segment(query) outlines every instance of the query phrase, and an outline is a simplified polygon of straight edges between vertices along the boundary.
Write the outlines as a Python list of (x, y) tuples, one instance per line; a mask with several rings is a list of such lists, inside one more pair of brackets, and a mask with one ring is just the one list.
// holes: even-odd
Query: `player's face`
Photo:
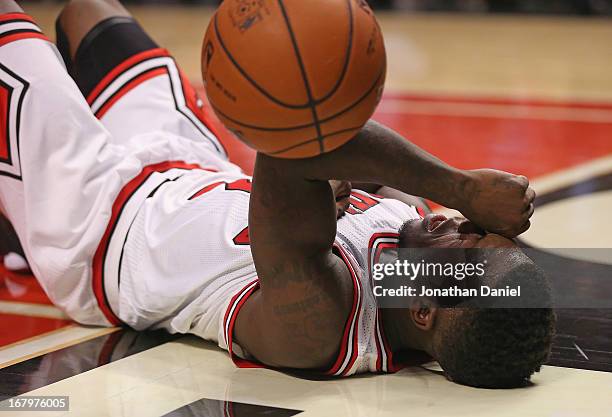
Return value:
[(403, 247), (422, 248), (428, 247), (439, 248), (475, 248), (512, 247), (516, 246), (512, 241), (496, 234), (487, 233), (470, 221), (459, 217), (448, 218), (440, 214), (429, 214), (422, 219), (411, 221), (404, 226), (402, 230), (402, 236), (404, 243)]

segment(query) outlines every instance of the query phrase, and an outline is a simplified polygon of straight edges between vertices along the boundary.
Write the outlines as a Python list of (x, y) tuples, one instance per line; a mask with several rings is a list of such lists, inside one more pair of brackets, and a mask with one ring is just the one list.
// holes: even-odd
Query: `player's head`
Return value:
[(464, 309), (439, 309), (437, 329), (433, 341), (433, 356), (440, 364), (449, 380), (461, 384), (483, 388), (512, 388), (525, 386), (533, 374), (539, 371), (541, 366), (548, 358), (553, 334), (554, 316), (551, 310), (531, 308), (527, 309)]
[(488, 299), (441, 299), (434, 297), (417, 297), (414, 301), (415, 305), (410, 309), (409, 332), (413, 336), (421, 339), (421, 346), (440, 363), (448, 379), (461, 384), (486, 388), (511, 388), (525, 385), (532, 374), (538, 371), (549, 355), (554, 329), (555, 316), (551, 308), (551, 295), (548, 280), (541, 271), (513, 242), (498, 235), (487, 234), (468, 221), (461, 219), (448, 219), (444, 216), (428, 215), (424, 219), (410, 222), (404, 225), (400, 231), (400, 251), (402, 258), (419, 257), (408, 261), (417, 262), (429, 253), (438, 263), (442, 252), (447, 255), (450, 251), (416, 250), (410, 248), (454, 248), (450, 252), (466, 252), (465, 257), (473, 262), (486, 258), (485, 275), (477, 282), (495, 288), (515, 287), (521, 284), (523, 297), (508, 304), (490, 304)]

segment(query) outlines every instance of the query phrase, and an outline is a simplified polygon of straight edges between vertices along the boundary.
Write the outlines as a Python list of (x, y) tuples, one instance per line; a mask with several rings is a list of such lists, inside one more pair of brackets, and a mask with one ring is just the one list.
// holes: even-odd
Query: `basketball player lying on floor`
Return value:
[[(423, 299), (412, 309), (378, 309), (371, 288), (368, 263), (361, 251), (385, 239), (405, 247), (420, 246), (471, 248), (514, 247), (511, 238), (527, 230), (535, 196), (526, 178), (492, 170), (464, 171), (452, 168), (381, 125), (370, 121), (352, 141), (333, 152), (309, 160), (281, 160), (258, 154), (253, 180), (229, 161), (193, 91), (165, 50), (159, 49), (116, 1), (72, 0), (58, 19), (58, 46), (68, 71), (62, 65), (55, 48), (13, 1), (2, 1), (0, 23), (0, 74), (4, 115), (8, 121), (8, 137), (2, 129), (0, 192), (2, 210), (14, 226), (32, 269), (51, 299), (77, 322), (93, 325), (127, 325), (138, 330), (160, 327), (174, 333), (192, 333), (227, 349), (237, 365), (300, 369), (341, 376), (365, 372), (394, 372), (403, 365), (394, 360), (401, 352), (422, 351), (439, 361), (449, 380), (480, 387), (509, 387), (523, 384), (545, 361), (550, 346), (553, 316), (549, 309), (513, 310), (473, 310), (436, 308), (432, 300)], [(455, 208), (472, 221), (433, 215), (420, 216), (416, 206), (355, 190), (350, 205), (338, 221), (330, 179), (380, 184)], [(531, 261), (518, 251), (515, 257), (496, 259), (510, 274), (515, 268), (530, 268), (539, 276)], [(348, 197), (347, 183), (336, 183), (337, 198)]]

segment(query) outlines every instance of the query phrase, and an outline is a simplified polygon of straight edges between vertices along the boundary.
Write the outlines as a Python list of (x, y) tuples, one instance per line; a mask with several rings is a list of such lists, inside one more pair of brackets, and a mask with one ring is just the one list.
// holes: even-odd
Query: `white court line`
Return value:
[(582, 356), (587, 360), (589, 360), (588, 356), (587, 356), (581, 348), (574, 342), (574, 345), (575, 347)]
[(31, 338), (0, 348), (0, 369), (25, 360), (29, 359), (69, 346), (89, 340), (119, 330), (119, 328), (111, 328), (85, 327), (75, 324)]
[[(599, 158), (565, 169), (560, 170), (543, 176), (537, 177), (531, 181), (531, 187), (535, 190), (538, 195), (542, 195), (596, 177), (607, 174), (612, 173), (612, 154)], [(433, 211), (437, 213), (443, 214), (448, 217), (453, 216), (460, 216), (459, 212), (455, 210), (442, 207)]]
[(565, 121), (596, 123), (612, 123), (612, 110), (575, 107), (576, 108), (549, 106), (530, 106), (518, 103), (456, 103), (431, 101), (433, 102), (412, 101), (408, 99), (391, 98), (383, 100), (377, 109), (377, 113), (440, 115), (467, 117), (538, 120)]
[(27, 316), (63, 320), (68, 318), (61, 310), (54, 306), (48, 305), (29, 303), (10, 301), (0, 301), (0, 313)]
[(612, 173), (612, 141), (611, 143), (611, 154), (603, 157), (591, 160), (585, 163), (561, 170), (542, 176), (536, 178), (532, 183), (532, 187), (537, 193), (542, 194), (546, 193), (576, 184), (576, 183), (607, 174)]

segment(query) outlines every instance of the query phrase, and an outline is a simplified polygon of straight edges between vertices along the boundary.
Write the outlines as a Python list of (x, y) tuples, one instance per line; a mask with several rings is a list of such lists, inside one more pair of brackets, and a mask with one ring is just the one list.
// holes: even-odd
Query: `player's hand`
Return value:
[(530, 228), (530, 219), (534, 211), (535, 191), (529, 187), (529, 180), (524, 176), (519, 176), (500, 171), (488, 169), (481, 169), (467, 172), (469, 180), (465, 192), (465, 198), (464, 203), (460, 209), (463, 215), (487, 231), (499, 234), (509, 238), (516, 237)]
[(340, 219), (344, 215), (350, 204), (349, 200), (352, 189), (351, 183), (347, 181), (331, 180), (329, 182), (331, 187), (333, 191), (336, 204), (336, 211), (337, 219)]

